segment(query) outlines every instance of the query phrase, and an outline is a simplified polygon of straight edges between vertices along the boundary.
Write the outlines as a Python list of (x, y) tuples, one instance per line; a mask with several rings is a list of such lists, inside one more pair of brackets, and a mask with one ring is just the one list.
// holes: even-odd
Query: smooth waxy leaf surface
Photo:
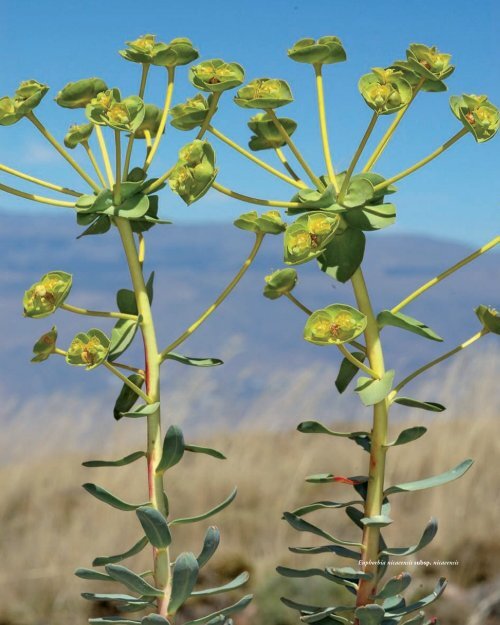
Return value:
[(355, 609), (355, 615), (358, 620), (360, 625), (380, 625), (384, 617), (385, 612), (382, 607), (374, 604), (362, 607)]
[(176, 560), (173, 569), (172, 589), (168, 609), (168, 614), (174, 614), (191, 594), (197, 580), (199, 569), (198, 563), (195, 557), (192, 553), (186, 552), (179, 555)]
[(466, 473), (473, 463), (472, 459), (467, 459), (452, 469), (439, 475), (424, 479), (392, 486), (385, 490), (385, 495), (403, 492), (414, 491), (421, 490), (438, 486), (456, 480)]
[(226, 622), (225, 616), (241, 611), (251, 602), (253, 595), (246, 595), (236, 603), (211, 614), (185, 623), (183, 625), (201, 625), (205, 624), (210, 625), (214, 625), (219, 622), (221, 623)]
[(395, 403), (405, 406), (409, 407), (418, 408), (428, 411), (435, 412), (443, 412), (446, 408), (441, 404), (434, 402), (421, 401), (410, 398), (404, 397), (397, 397), (394, 400)]
[(145, 504), (131, 504), (119, 499), (103, 488), (93, 483), (86, 483), (82, 486), (88, 493), (107, 504), (122, 511), (130, 511), (135, 510)]
[(249, 578), (249, 572), (243, 572), (231, 581), (223, 585), (218, 587), (210, 588), (192, 592), (190, 596), (206, 596), (221, 593), (239, 588), (247, 582)]
[(220, 540), (220, 532), (216, 526), (210, 526), (207, 530), (204, 540), (203, 546), (201, 551), (197, 558), (199, 568), (203, 567), (210, 559), (214, 554), (219, 546)]
[(375, 379), (361, 376), (358, 379), (355, 391), (357, 392), (362, 402), (366, 406), (370, 406), (378, 403), (385, 399), (390, 392), (392, 388), (395, 372), (394, 370), (388, 370), (381, 379)]
[(397, 313), (393, 313), (388, 310), (382, 310), (377, 317), (377, 321), (380, 328), (387, 326), (390, 326), (405, 330), (423, 337), (436, 341), (442, 341), (444, 340), (425, 324), (409, 316), (399, 312)]
[(227, 498), (222, 502), (210, 510), (205, 513), (195, 516), (176, 519), (170, 522), (169, 525), (176, 525), (196, 522), (211, 517), (225, 508), (233, 501), (237, 493), (236, 487)]
[(387, 444), (387, 447), (400, 445), (408, 443), (418, 439), (423, 436), (427, 432), (427, 428), (420, 426), (414, 426), (416, 427), (409, 428), (402, 431), (393, 442)]
[(164, 439), (162, 455), (161, 459), (156, 469), (159, 472), (164, 471), (176, 465), (181, 460), (184, 453), (184, 438), (181, 429), (177, 426), (171, 425), (168, 429)]
[(437, 520), (433, 518), (431, 518), (424, 531), (421, 538), (418, 543), (409, 547), (393, 547), (395, 548), (384, 547), (380, 553), (381, 555), (398, 556), (405, 556), (413, 554), (417, 552), (426, 546), (432, 541), (436, 534), (438, 529)]
[(164, 357), (167, 359), (173, 360), (181, 363), (187, 365), (199, 367), (209, 367), (222, 365), (223, 361), (219, 359), (215, 358), (196, 358), (182, 355), (174, 352), (170, 352)]
[(411, 574), (403, 572), (398, 575), (389, 579), (385, 584), (381, 590), (377, 593), (376, 598), (379, 599), (386, 599), (400, 594), (410, 585), (411, 581)]
[(165, 549), (170, 545), (172, 540), (167, 521), (157, 509), (147, 506), (137, 508), (136, 513), (138, 518), (150, 543), (155, 547), (159, 549)]
[(146, 453), (142, 451), (137, 451), (130, 454), (121, 459), (112, 461), (100, 460), (95, 460), (87, 461), (82, 463), (83, 466), (92, 468), (97, 467), (115, 467), (124, 466), (128, 464), (132, 463), (141, 458), (146, 457)]
[(108, 564), (105, 568), (108, 574), (115, 580), (120, 582), (133, 591), (147, 597), (163, 596), (163, 590), (157, 589), (152, 586), (141, 577), (127, 568), (117, 564)]
[(185, 444), (184, 447), (185, 451), (188, 451), (194, 453), (199, 453), (203, 454), (208, 455), (215, 458), (225, 460), (223, 459), (227, 459), (225, 455), (221, 452), (212, 448), (204, 447), (196, 445), (189, 444)]
[(120, 562), (142, 551), (148, 543), (147, 537), (142, 537), (137, 543), (133, 545), (130, 549), (123, 553), (115, 555), (109, 556), (99, 557), (95, 558), (92, 562), (93, 566), (103, 566), (108, 564)]

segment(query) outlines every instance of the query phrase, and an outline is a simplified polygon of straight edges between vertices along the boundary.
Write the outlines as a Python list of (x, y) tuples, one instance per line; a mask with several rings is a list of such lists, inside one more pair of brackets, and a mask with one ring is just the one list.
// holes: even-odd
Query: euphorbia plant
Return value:
[[(125, 546), (122, 554), (95, 557), (92, 568), (79, 568), (75, 574), (84, 579), (121, 585), (126, 592), (84, 592), (83, 598), (99, 602), (112, 601), (122, 615), (91, 619), (95, 623), (135, 623), (172, 625), (179, 620), (176, 615), (188, 599), (213, 595), (236, 589), (245, 584), (249, 576), (245, 571), (220, 588), (196, 588), (200, 568), (206, 565), (219, 546), (219, 530), (214, 526), (208, 527), (203, 543), (195, 553), (171, 551), (176, 526), (206, 520), (233, 502), (236, 490), (209, 511), (196, 511), (193, 517), (171, 518), (164, 474), (188, 453), (205, 454), (216, 459), (225, 459), (220, 451), (186, 442), (180, 428), (172, 423), (163, 436), (160, 415), (160, 366), (168, 360), (192, 366), (208, 367), (223, 364), (216, 358), (191, 358), (176, 351), (219, 306), (239, 282), (257, 254), (266, 233), (279, 234), (285, 226), (276, 210), (261, 216), (246, 215), (243, 226), (255, 231), (255, 241), (248, 257), (218, 298), (178, 337), (162, 349), (158, 346), (152, 309), (154, 273), (145, 274), (146, 233), (157, 224), (168, 223), (158, 218), (159, 191), (168, 184), (188, 205), (202, 197), (213, 185), (217, 172), (213, 147), (203, 138), (223, 92), (243, 84), (244, 74), (242, 66), (217, 59), (203, 62), (189, 69), (189, 78), (196, 87), (211, 93), (207, 102), (203, 97), (193, 98), (186, 111), (170, 110), (176, 70), (199, 57), (190, 40), (181, 37), (168, 43), (157, 42), (153, 35), (145, 35), (129, 43), (120, 55), (142, 68), (138, 93), (122, 97), (120, 90), (95, 77), (70, 82), (57, 93), (55, 100), (60, 107), (84, 113), (67, 132), (62, 143), (50, 133), (35, 112), (49, 88), (35, 80), (23, 81), (13, 96), (0, 99), (0, 125), (11, 125), (26, 119), (43, 135), (90, 189), (74, 190), (1, 165), (1, 171), (72, 198), (67, 201), (28, 192), (0, 183), (0, 190), (26, 199), (73, 210), (78, 224), (86, 229), (79, 236), (102, 235), (120, 237), (133, 288), (118, 288), (115, 311), (97, 311), (74, 306), (69, 301), (74, 278), (62, 270), (50, 270), (26, 291), (23, 302), (25, 317), (44, 318), (60, 310), (87, 317), (105, 318), (115, 323), (110, 331), (85, 324), (66, 348), (59, 345), (55, 325), (35, 343), (33, 362), (42, 362), (53, 356), (63, 356), (68, 364), (90, 370), (103, 366), (123, 384), (112, 411), (115, 419), (142, 418), (146, 423), (146, 447), (117, 460), (91, 460), (83, 463), (87, 467), (119, 467), (146, 459), (148, 491), (141, 503), (129, 503), (92, 482), (83, 485), (86, 491), (103, 502), (121, 511), (133, 511), (137, 516), (137, 543)], [(202, 124), (195, 139), (180, 149), (177, 160), (168, 170), (161, 165), (160, 175), (152, 178), (150, 172), (171, 111), (177, 127), (193, 127), (201, 118)], [(149, 72), (154, 65), (163, 68), (166, 79), (166, 96), (162, 107), (144, 101)], [(188, 622), (194, 625), (232, 622), (227, 616), (244, 608), (252, 598), (249, 594), (232, 604)], [(138, 574), (121, 563), (148, 546), (152, 547), (152, 571)], [(137, 364), (122, 361), (136, 335), (142, 335), (144, 361)], [(67, 150), (80, 150), (93, 171), (92, 175)], [(102, 165), (90, 143), (96, 138)], [(115, 157), (110, 157), (110, 137)]]
[[(279, 220), (278, 208), (294, 218), (284, 230), (284, 261), (289, 267), (267, 275), (264, 295), (270, 299), (287, 298), (307, 314), (303, 339), (320, 346), (336, 346), (343, 356), (335, 386), (341, 394), (356, 377), (355, 391), (362, 403), (373, 411), (372, 426), (364, 431), (338, 432), (316, 421), (302, 422), (297, 429), (305, 433), (320, 433), (349, 439), (368, 453), (366, 475), (349, 477), (327, 473), (310, 476), (307, 481), (314, 483), (340, 483), (352, 487), (356, 494), (346, 502), (319, 501), (284, 514), (285, 520), (296, 530), (321, 537), (327, 545), (292, 548), (292, 552), (306, 554), (327, 553), (332, 555), (332, 565), (324, 568), (293, 569), (279, 566), (278, 572), (291, 578), (322, 577), (352, 592), (352, 600), (344, 605), (316, 606), (299, 597), (283, 599), (284, 603), (299, 612), (301, 621), (323, 625), (333, 622), (360, 625), (431, 624), (420, 610), (440, 596), (447, 582), (441, 578), (431, 594), (409, 603), (403, 596), (412, 579), (406, 572), (382, 582), (390, 558), (411, 555), (429, 544), (437, 532), (437, 522), (431, 519), (417, 544), (406, 547), (387, 546), (381, 532), (390, 523), (390, 496), (433, 487), (458, 479), (473, 463), (469, 459), (439, 475), (412, 482), (386, 486), (385, 481), (386, 456), (391, 447), (410, 443), (426, 434), (425, 426), (410, 427), (392, 438), (389, 434), (389, 409), (395, 403), (436, 413), (446, 409), (441, 404), (404, 396), (401, 392), (411, 380), (489, 333), (500, 333), (498, 313), (481, 304), (476, 310), (480, 328), (473, 337), (399, 381), (394, 370), (385, 368), (381, 337), (383, 327), (390, 326), (432, 341), (443, 341), (430, 327), (400, 311), (424, 292), (499, 243), (498, 236), (415, 291), (391, 309), (374, 312), (362, 271), (366, 234), (395, 224), (396, 206), (387, 197), (397, 192), (394, 184), (428, 163), (470, 133), (479, 144), (493, 137), (499, 126), (499, 111), (485, 96), (469, 95), (450, 98), (451, 111), (463, 125), (450, 139), (417, 163), (386, 179), (374, 168), (411, 103), (422, 92), (446, 91), (445, 79), (454, 71), (450, 55), (421, 44), (410, 44), (405, 61), (396, 61), (388, 68), (377, 67), (359, 79), (359, 91), (373, 113), (357, 149), (346, 171), (335, 171), (327, 129), (323, 82), (323, 66), (346, 60), (346, 54), (338, 37), (299, 40), (287, 53), (292, 60), (311, 65), (315, 75), (322, 149), (326, 172), (314, 172), (292, 138), (298, 123), (287, 117), (278, 117), (276, 109), (293, 101), (291, 89), (284, 80), (266, 78), (254, 79), (239, 89), (233, 101), (243, 108), (261, 110), (247, 122), (253, 134), (249, 142), (250, 152), (221, 133), (207, 119), (214, 105), (198, 96), (174, 108), (173, 124), (186, 130), (201, 126), (249, 159), (297, 189), (291, 200), (271, 200), (248, 196), (213, 182), (213, 189), (236, 199), (274, 208), (273, 219)], [(335, 302), (320, 310), (312, 311), (292, 294), (298, 278), (295, 266), (314, 260), (330, 279), (352, 284), (357, 307)], [(360, 533), (357, 541), (344, 540), (303, 519), (318, 509), (343, 508)], [(376, 125), (387, 116), (394, 117), (363, 168), (357, 164)], [(259, 232), (269, 220), (270, 212), (265, 218), (252, 211), (235, 220), (236, 227)], [(286, 175), (251, 153), (264, 150), (274, 150), (286, 169)], [(300, 179), (281, 148), (288, 147), (309, 181)], [(350, 566), (343, 566), (337, 557), (352, 561)]]

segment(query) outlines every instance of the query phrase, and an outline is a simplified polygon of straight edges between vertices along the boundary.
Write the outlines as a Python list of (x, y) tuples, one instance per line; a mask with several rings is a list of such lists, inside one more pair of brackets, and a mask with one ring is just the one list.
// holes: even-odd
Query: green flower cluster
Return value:
[(33, 109), (37, 107), (48, 91), (49, 87), (35, 80), (28, 80), (20, 83), (13, 97), (7, 96), (0, 98), (0, 125), (6, 126), (14, 124), (27, 115), (30, 114)]
[(327, 244), (331, 241), (339, 225), (340, 221), (339, 216), (335, 214), (328, 214), (325, 212), (312, 212), (301, 216), (287, 228), (284, 238), (284, 260), (286, 264), (301, 264), (319, 256), (322, 252)]
[(351, 341), (360, 336), (366, 327), (367, 319), (365, 315), (358, 310), (348, 305), (342, 304), (333, 304), (323, 309), (317, 310), (309, 317), (304, 329), (304, 339), (312, 343), (319, 345), (340, 344)]
[(195, 140), (182, 148), (179, 153), (179, 158), (169, 177), (168, 181), (171, 189), (181, 197), (188, 205), (205, 195), (211, 186), (217, 174), (217, 170), (215, 167), (215, 153), (211, 145), (207, 141)]
[(394, 113), (407, 105), (411, 100), (413, 93), (412, 87), (396, 70), (379, 68), (373, 68), (372, 72), (361, 77), (358, 84), (358, 87), (367, 104), (379, 115), (390, 114)]
[(118, 51), (120, 55), (127, 60), (136, 63), (149, 64), (171, 68), (187, 64), (198, 58), (199, 54), (189, 39), (185, 38), (175, 38), (168, 43), (156, 42), (156, 36), (151, 34), (146, 34), (132, 41), (126, 43), (127, 49)]
[(72, 286), (72, 276), (66, 272), (60, 271), (53, 271), (46, 274), (26, 291), (23, 298), (24, 316), (34, 318), (42, 318), (51, 315), (62, 305), (69, 294)]
[(464, 126), (474, 137), (477, 142), (481, 143), (490, 140), (497, 132), (500, 125), (500, 116), (499, 109), (491, 103), (485, 95), (464, 95), (460, 96), (452, 96), (450, 99), (450, 106), (455, 116), (461, 121)]

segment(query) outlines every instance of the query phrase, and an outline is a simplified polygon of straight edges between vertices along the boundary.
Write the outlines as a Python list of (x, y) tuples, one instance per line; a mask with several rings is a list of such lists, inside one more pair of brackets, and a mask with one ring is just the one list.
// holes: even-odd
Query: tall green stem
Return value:
[(316, 78), (316, 86), (320, 127), (325, 163), (327, 170), (328, 176), (337, 193), (339, 193), (339, 187), (333, 166), (328, 135), (325, 106), (323, 81), (321, 64), (315, 64), (314, 66)]
[[(384, 485), (387, 435), (388, 425), (388, 403), (386, 399), (374, 405), (371, 439), (370, 461), (369, 465), (367, 495), (364, 508), (364, 516), (369, 518), (381, 514)], [(385, 372), (383, 352), (377, 323), (361, 269), (359, 267), (351, 279), (353, 288), (359, 310), (367, 316), (367, 324), (365, 333), (367, 356), (372, 370), (381, 378)], [(377, 581), (377, 565), (368, 562), (377, 562), (378, 558), (380, 539), (380, 527), (372, 525), (366, 525), (363, 532), (362, 549), (362, 559), (367, 563), (362, 567), (365, 572), (372, 574), (371, 579), (360, 580), (357, 596), (357, 606), (363, 606), (371, 601), (376, 591)]]
[[(128, 176), (134, 141), (135, 137), (134, 133), (131, 133), (127, 145), (122, 176), (122, 180), (126, 180)], [(144, 63), (143, 62), (142, 67), (141, 79), (139, 91), (139, 97), (143, 100), (150, 64)]]
[(30, 120), (40, 132), (56, 150), (95, 191), (99, 192), (100, 188), (71, 156), (57, 140), (53, 136), (38, 119), (32, 111), (26, 115), (26, 118)]
[[(142, 318), (140, 325), (144, 343), (146, 392), (152, 403), (160, 401), (160, 362), (154, 325), (151, 309), (143, 274), (130, 224), (126, 219), (116, 218), (115, 222), (119, 231), (127, 261), (135, 294), (138, 311)], [(149, 497), (152, 506), (160, 511), (166, 519), (168, 513), (163, 492), (163, 473), (155, 471), (162, 455), (161, 423), (160, 408), (152, 414), (147, 417), (147, 454)], [(164, 589), (164, 597), (158, 599), (158, 612), (166, 617), (166, 606), (171, 589), (170, 562), (168, 549), (154, 549), (154, 575), (156, 587)]]
[(113, 199), (115, 206), (121, 204), (121, 135), (119, 130), (115, 130), (115, 176), (116, 174), (115, 185), (113, 191)]

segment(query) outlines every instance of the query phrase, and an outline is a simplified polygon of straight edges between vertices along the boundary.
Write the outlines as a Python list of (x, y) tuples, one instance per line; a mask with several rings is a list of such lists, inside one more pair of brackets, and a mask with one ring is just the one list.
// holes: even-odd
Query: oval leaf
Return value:
[(408, 443), (418, 439), (426, 433), (427, 429), (423, 426), (416, 426), (404, 430), (399, 434), (395, 441), (387, 444), (386, 447), (400, 445)]
[(362, 607), (355, 609), (355, 615), (358, 620), (360, 625), (380, 625), (384, 617), (385, 613), (384, 609), (380, 606), (373, 604)]
[(394, 370), (388, 370), (381, 379), (378, 380), (373, 378), (363, 377), (359, 377), (357, 383), (355, 390), (358, 394), (362, 402), (366, 406), (370, 406), (378, 403), (385, 399), (390, 392), (392, 388), (395, 372)]
[(196, 583), (198, 576), (199, 568), (198, 563), (195, 557), (192, 553), (186, 552), (179, 555), (176, 560), (173, 568), (172, 589), (170, 599), (168, 606), (168, 614), (175, 614), (184, 602), (189, 598)]
[(376, 594), (375, 598), (380, 599), (386, 599), (401, 594), (410, 585), (411, 581), (411, 576), (408, 572), (403, 572), (398, 575), (388, 580), (380, 591)]
[(340, 282), (345, 283), (350, 279), (362, 262), (364, 255), (366, 239), (364, 233), (360, 230), (353, 228), (346, 228), (342, 234), (336, 234), (332, 240), (326, 247), (322, 254), (318, 258), (320, 269), (334, 279)]
[(159, 549), (165, 549), (170, 545), (172, 540), (166, 519), (163, 516), (157, 509), (149, 506), (137, 508), (136, 513), (147, 537), (150, 543), (155, 547)]
[(428, 339), (441, 342), (444, 340), (425, 324), (411, 317), (398, 312), (399, 313), (393, 313), (388, 310), (382, 310), (377, 317), (377, 321), (380, 328), (387, 326), (393, 326), (413, 333)]
[[(343, 357), (335, 383), (337, 389), (340, 394), (344, 392), (357, 374), (360, 369), (355, 364)], [(359, 361), (363, 363), (366, 358), (366, 354), (356, 351), (351, 354)]]
[(412, 407), (434, 412), (441, 412), (445, 410), (445, 406), (438, 403), (432, 402), (424, 402), (410, 398), (406, 397), (398, 397), (393, 401), (396, 403), (405, 406)]
[(79, 577), (79, 578), (88, 580), (105, 581), (113, 581), (113, 579), (108, 575), (99, 572), (92, 569), (83, 568), (79, 568), (74, 571), (75, 576)]
[(417, 544), (409, 547), (398, 547), (392, 548), (384, 547), (380, 553), (381, 555), (398, 556), (405, 556), (413, 554), (425, 547), (432, 541), (436, 534), (438, 527), (436, 518), (431, 518), (424, 531), (421, 538)]
[(220, 542), (220, 532), (216, 526), (210, 526), (207, 530), (204, 540), (204, 543), (201, 551), (197, 558), (199, 568), (203, 567), (210, 559), (214, 554), (218, 547)]
[(112, 362), (125, 352), (134, 339), (138, 328), (138, 322), (130, 319), (119, 319), (112, 330), (108, 355), (108, 360)]
[(135, 573), (123, 566), (115, 564), (108, 564), (105, 568), (108, 574), (115, 580), (123, 584), (131, 590), (138, 593), (143, 596), (150, 597), (161, 597), (164, 595), (164, 591), (153, 587), (141, 577)]
[(168, 429), (164, 439), (162, 456), (156, 470), (158, 472), (166, 471), (168, 469), (176, 465), (181, 459), (184, 453), (184, 440), (182, 430), (177, 426), (171, 425)]

